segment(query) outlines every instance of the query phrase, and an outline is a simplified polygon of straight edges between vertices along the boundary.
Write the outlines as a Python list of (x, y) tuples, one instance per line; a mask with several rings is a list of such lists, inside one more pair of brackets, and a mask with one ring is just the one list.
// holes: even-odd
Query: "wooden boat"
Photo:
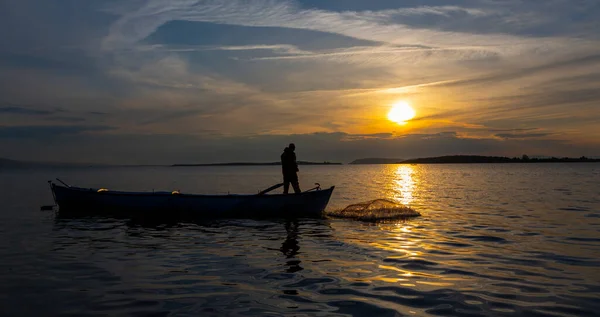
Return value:
[(166, 214), (206, 217), (235, 216), (247, 217), (262, 216), (286, 216), (290, 215), (304, 217), (320, 216), (326, 208), (335, 186), (323, 190), (318, 186), (310, 190), (297, 194), (266, 194), (266, 192), (281, 186), (282, 184), (276, 185), (258, 194), (253, 195), (238, 194), (216, 195), (184, 194), (177, 191), (171, 192), (128, 192), (103, 189), (74, 187), (66, 184), (59, 185), (49, 181), (55, 202), (59, 207), (59, 211), (80, 214), (102, 211), (110, 213), (119, 213)]

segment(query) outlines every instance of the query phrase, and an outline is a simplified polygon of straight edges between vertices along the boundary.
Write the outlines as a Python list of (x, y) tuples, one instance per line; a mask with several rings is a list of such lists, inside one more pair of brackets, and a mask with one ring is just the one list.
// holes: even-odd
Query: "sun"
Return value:
[(394, 104), (392, 108), (388, 114), (388, 119), (399, 124), (406, 124), (407, 121), (415, 117), (415, 112), (413, 108), (405, 101), (401, 101)]

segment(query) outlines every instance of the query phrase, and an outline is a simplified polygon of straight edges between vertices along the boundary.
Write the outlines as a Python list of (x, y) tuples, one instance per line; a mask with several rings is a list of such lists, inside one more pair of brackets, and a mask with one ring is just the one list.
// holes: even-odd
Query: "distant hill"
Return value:
[(464, 155), (454, 155), (450, 156), (446, 156), (419, 158), (405, 160), (401, 159), (379, 158), (365, 158), (355, 160), (348, 164), (458, 164), (481, 163), (537, 163), (560, 162), (600, 162), (598, 157), (589, 158), (583, 156), (578, 158), (560, 157), (537, 157), (529, 158), (528, 156), (509, 158), (510, 157), (492, 156)]
[(362, 159), (358, 159), (351, 162), (348, 164), (395, 164), (400, 162), (404, 160), (403, 159), (395, 158), (364, 158)]
[[(217, 163), (195, 164), (172, 164), (173, 167), (208, 166), (272, 166), (281, 165), (281, 162), (264, 162), (260, 163), (250, 162), (233, 162), (229, 163)], [(326, 162), (319, 162), (297, 161), (298, 165), (342, 165), (342, 163), (330, 162), (324, 161)]]
[(600, 162), (600, 159), (592, 159), (584, 157), (576, 158), (571, 158), (565, 157), (559, 158), (555, 157), (547, 158), (530, 158), (526, 156), (519, 158), (513, 158), (493, 156), (458, 155), (446, 156), (422, 158), (406, 160), (399, 163), (404, 164), (458, 164), (481, 163), (536, 163), (559, 162)]

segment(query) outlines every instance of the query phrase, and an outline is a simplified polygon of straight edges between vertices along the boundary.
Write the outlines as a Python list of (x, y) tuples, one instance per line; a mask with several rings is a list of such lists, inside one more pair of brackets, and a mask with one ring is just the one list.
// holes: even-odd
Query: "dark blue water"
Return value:
[(53, 203), (46, 180), (58, 177), (77, 186), (130, 190), (178, 190), (191, 193), (254, 193), (280, 181), (278, 167), (142, 168), (122, 168), (0, 171), (0, 316), (85, 316), (89, 315), (154, 316), (401, 316), (597, 316), (600, 306), (600, 164), (578, 164), (451, 165), (420, 166), (400, 165), (343, 166), (314, 166), (301, 168), (300, 181), (305, 190), (318, 181), (323, 186), (337, 185), (329, 209), (376, 198), (393, 199), (416, 208), (423, 217), (391, 223), (366, 223), (341, 219), (256, 220), (248, 219), (211, 220), (198, 223), (141, 222), (129, 219), (91, 218), (65, 218), (54, 212), (40, 210), (40, 206)]

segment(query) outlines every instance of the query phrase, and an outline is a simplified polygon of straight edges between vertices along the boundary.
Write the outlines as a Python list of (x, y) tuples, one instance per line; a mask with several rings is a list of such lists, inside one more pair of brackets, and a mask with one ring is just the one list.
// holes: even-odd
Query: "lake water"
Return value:
[(423, 215), (418, 218), (390, 223), (366, 223), (343, 219), (256, 220), (246, 219), (213, 220), (201, 223), (149, 224), (122, 219), (92, 218), (61, 218), (51, 211), (40, 211), (40, 206), (54, 203), (46, 181), (58, 177), (72, 185), (125, 190), (179, 190), (184, 193), (255, 193), (281, 181), (278, 166), (251, 167), (167, 167), (0, 170), (0, 316), (188, 316), (535, 316), (599, 316), (600, 308), (600, 163), (559, 164), (300, 166), (301, 188), (336, 185), (328, 210), (378, 198), (388, 198), (412, 206)]

